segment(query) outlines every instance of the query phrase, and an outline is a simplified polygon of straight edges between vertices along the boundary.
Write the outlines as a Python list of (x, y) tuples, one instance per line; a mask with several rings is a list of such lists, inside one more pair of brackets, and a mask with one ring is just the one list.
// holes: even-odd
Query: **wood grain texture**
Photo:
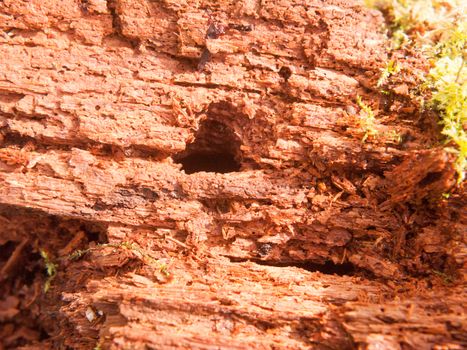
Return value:
[[(448, 203), (439, 199), (455, 185), (454, 156), (446, 153), (438, 143), (432, 114), (418, 112), (405, 92), (420, 83), (418, 76), (427, 68), (426, 62), (400, 57), (402, 73), (393, 80), (390, 95), (383, 95), (375, 85), (388, 58), (382, 15), (354, 1), (247, 0), (191, 1), (160, 0), (14, 1), (0, 1), (0, 142), (0, 244), (5, 250), (2, 299), (10, 309), (3, 320), (5, 347), (90, 349), (98, 344), (108, 349), (461, 349), (465, 344), (465, 264), (466, 196), (462, 189), (455, 191)], [(39, 249), (47, 249), (59, 268), (49, 293), (42, 294)], [(372, 136), (365, 141), (364, 113), (355, 102), (359, 95), (377, 114)], [(21, 262), (37, 275), (33, 282), (14, 277)], [(11, 297), (21, 287), (29, 297), (16, 303)], [(79, 260), (68, 259), (78, 248), (86, 251)], [(165, 275), (154, 261), (166, 264), (171, 277)], [(19, 307), (25, 310), (17, 322), (11, 317)], [(30, 320), (46, 337), (29, 327)]]

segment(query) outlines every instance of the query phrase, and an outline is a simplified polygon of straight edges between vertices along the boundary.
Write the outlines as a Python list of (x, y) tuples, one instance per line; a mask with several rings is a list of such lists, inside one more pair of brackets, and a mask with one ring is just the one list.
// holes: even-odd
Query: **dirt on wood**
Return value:
[[(429, 64), (401, 49), (398, 53), (402, 72), (388, 81), (386, 94), (377, 85), (389, 46), (381, 13), (365, 8), (359, 1), (179, 0), (35, 0), (24, 2), (0, 0), (0, 270), (0, 349), (464, 349), (467, 345), (465, 273), (467, 214), (465, 188), (456, 186), (455, 157), (444, 151), (434, 113), (421, 110), (411, 94)], [(359, 99), (369, 106), (377, 118), (371, 119)]]

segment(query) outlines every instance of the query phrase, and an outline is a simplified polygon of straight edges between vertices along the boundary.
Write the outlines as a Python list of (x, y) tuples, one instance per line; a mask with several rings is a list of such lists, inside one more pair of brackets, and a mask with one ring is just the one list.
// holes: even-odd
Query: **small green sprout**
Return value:
[(84, 250), (76, 250), (67, 257), (71, 260), (78, 260), (83, 256), (90, 250), (88, 249)]
[(57, 264), (53, 263), (49, 256), (49, 255), (45, 250), (41, 249), (40, 250), (40, 254), (44, 261), (45, 266), (46, 268), (47, 276), (48, 276), (46, 281), (44, 285), (44, 293), (47, 293), (50, 288), (51, 284), (51, 283), (56, 276), (57, 272)]
[(130, 244), (129, 242), (121, 242), (123, 243), (115, 244), (109, 243), (99, 244), (94, 247), (89, 248), (82, 250), (77, 250), (67, 256), (69, 260), (78, 260), (82, 257), (88, 253), (92, 251), (98, 250), (102, 248), (108, 247), (119, 248), (123, 248), (128, 249), (128, 248)]
[(388, 61), (385, 67), (386, 68), (381, 69), (381, 76), (377, 82), (377, 86), (380, 87), (384, 85), (387, 81), (390, 76), (396, 74), (400, 71), (400, 66), (396, 61), (392, 60), (391, 60), (389, 61)]
[(165, 264), (161, 264), (161, 265), (159, 269), (161, 273), (167, 277), (171, 276), (170, 275), (169, 271), (168, 270), (168, 266)]
[(365, 104), (362, 99), (361, 96), (357, 96), (356, 100), (357, 104), (362, 110), (364, 112), (363, 116), (360, 114), (360, 123), (365, 132), (365, 133), (362, 139), (362, 144), (370, 137), (374, 137), (378, 135), (378, 131), (375, 127), (375, 115), (371, 107)]

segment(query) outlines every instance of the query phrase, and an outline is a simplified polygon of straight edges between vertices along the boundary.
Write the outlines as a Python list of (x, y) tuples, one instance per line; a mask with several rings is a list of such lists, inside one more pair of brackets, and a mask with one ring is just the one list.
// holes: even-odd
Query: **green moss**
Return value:
[(430, 106), (439, 111), (441, 119), (440, 122), (443, 126), (442, 133), (447, 138), (446, 142), (451, 145), (457, 147), (448, 147), (447, 151), (457, 154), (457, 159), (455, 165), (457, 171), (459, 175), (458, 179), (459, 183), (465, 179), (465, 172), (467, 168), (467, 136), (465, 130), (467, 123), (467, 76), (463, 57), (456, 57), (452, 59), (448, 56), (436, 60), (435, 65), (430, 71), (427, 82), (432, 91), (432, 96), (429, 102)]
[[(416, 49), (424, 53), (433, 66), (426, 77), (425, 89), (429, 91), (426, 95), (428, 100), (426, 105), (438, 112), (446, 145), (446, 151), (458, 155), (454, 166), (458, 174), (458, 184), (464, 180), (467, 167), (467, 140), (466, 136), (467, 120), (467, 75), (465, 62), (467, 58), (467, 3), (463, 0), (440, 1), (434, 0), (368, 0), (367, 5), (381, 9), (389, 18), (393, 41), (393, 49), (398, 49), (401, 45), (409, 43)], [(381, 86), (391, 74), (391, 60), (384, 70), (377, 86)]]
[(359, 122), (361, 126), (365, 133), (362, 139), (363, 144), (370, 137), (374, 137), (378, 135), (378, 131), (375, 126), (376, 121), (374, 113), (370, 106), (364, 103), (361, 96), (357, 96), (356, 101), (358, 105), (361, 109), (363, 113), (360, 114)]
[(393, 60), (391, 60), (387, 62), (386, 67), (381, 70), (382, 71), (381, 76), (377, 82), (377, 86), (380, 87), (385, 84), (387, 80), (391, 75), (396, 74), (400, 71), (400, 67), (398, 63)]
[(389, 20), (389, 29), (393, 32), (398, 32), (398, 35), (407, 35), (406, 39), (412, 39), (417, 42), (425, 43), (431, 40), (438, 40), (444, 29), (449, 26), (465, 12), (466, 5), (464, 0), (369, 0), (364, 1), (368, 7), (377, 8), (384, 12)]
[(467, 29), (467, 20), (465, 19), (461, 21), (454, 21), (451, 25), (447, 26), (445, 31), (441, 35), (440, 39), (434, 48), (433, 56), (442, 57), (451, 57), (449, 58), (461, 57), (465, 59), (466, 53)]

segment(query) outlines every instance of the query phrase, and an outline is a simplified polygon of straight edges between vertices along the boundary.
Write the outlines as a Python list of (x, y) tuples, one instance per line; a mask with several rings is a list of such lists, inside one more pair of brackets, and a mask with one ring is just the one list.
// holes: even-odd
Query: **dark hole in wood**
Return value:
[(82, 226), (81, 226), (89, 242), (96, 242), (100, 244), (109, 242), (108, 241), (107, 232), (107, 227), (104, 225), (99, 224), (90, 222), (91, 223), (85, 222), (84, 222)]
[(25, 250), (23, 261), (20, 269), (16, 271), (15, 279), (19, 278), (27, 285), (32, 285), (37, 277), (38, 274), (43, 274), (41, 275), (46, 276), (44, 265), (44, 261), (39, 252), (34, 252), (32, 247), (28, 246)]
[(285, 66), (279, 70), (279, 75), (286, 81), (291, 77), (292, 73), (291, 69)]
[(324, 274), (343, 276), (350, 276), (354, 275), (355, 271), (354, 265), (350, 263), (336, 264), (330, 261), (326, 261), (324, 264), (320, 264), (308, 262), (302, 263), (297, 263), (288, 266), (293, 266), (301, 268), (311, 272), (320, 272)]
[(222, 122), (208, 119), (202, 123), (196, 135), (194, 142), (188, 145), (186, 150), (174, 156), (174, 160), (178, 163), (182, 165), (182, 169), (188, 174), (200, 172), (205, 172), (226, 173), (240, 171), (241, 165), (240, 161), (241, 157), (240, 142), (232, 130)]
[(15, 242), (11, 241), (7, 241), (5, 244), (1, 245), (0, 246), (0, 262), (4, 262), (8, 260), (11, 255), (14, 251), (17, 245)]
[[(324, 274), (330, 275), (347, 276), (351, 276), (355, 275), (357, 271), (355, 266), (351, 263), (347, 262), (340, 264), (333, 263), (332, 261), (326, 261), (325, 263), (321, 264), (308, 261), (300, 262), (295, 261), (287, 262), (279, 262), (257, 259), (251, 259), (235, 258), (231, 257), (230, 260), (233, 262), (237, 262), (252, 261), (260, 265), (280, 267), (295, 267), (303, 269), (312, 272), (320, 272)], [(260, 253), (266, 253), (269, 247), (260, 247), (261, 251)]]
[(441, 179), (442, 175), (442, 172), (430, 172), (432, 173), (428, 173), (420, 182), (420, 186), (424, 187), (425, 186), (429, 185)]
[(185, 157), (181, 158), (178, 162), (182, 164), (182, 168), (186, 174), (191, 174), (203, 171), (205, 172), (226, 173), (238, 171), (240, 170), (240, 164), (235, 160), (234, 155), (226, 152), (222, 153), (193, 152), (189, 154)]

